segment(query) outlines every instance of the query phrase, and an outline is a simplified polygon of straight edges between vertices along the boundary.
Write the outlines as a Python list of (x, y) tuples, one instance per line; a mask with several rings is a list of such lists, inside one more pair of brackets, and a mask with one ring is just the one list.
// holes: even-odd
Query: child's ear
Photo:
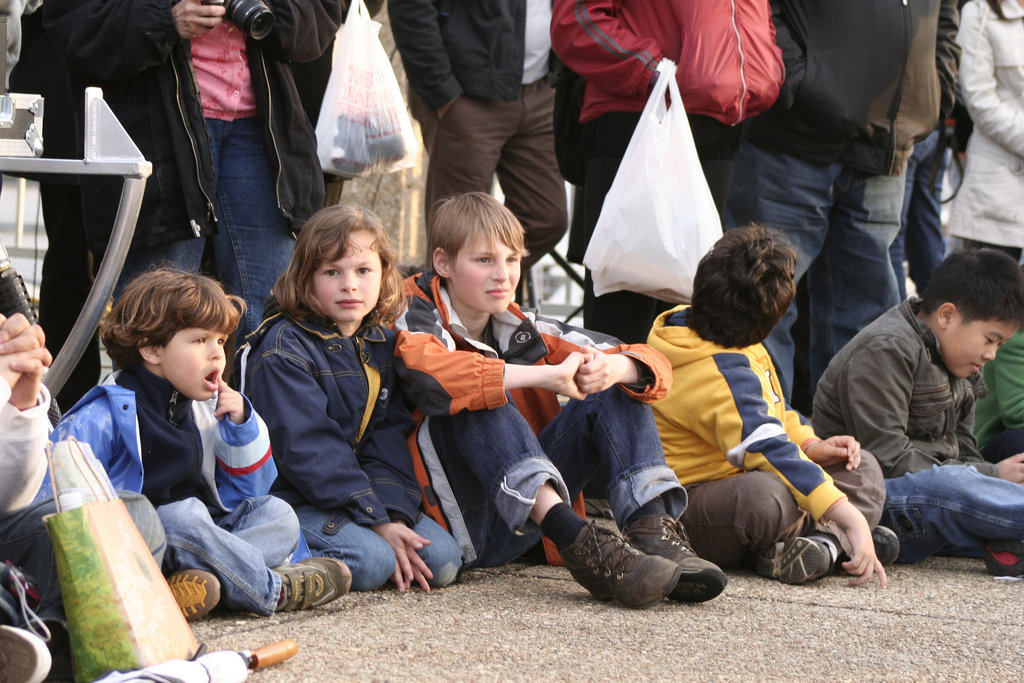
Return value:
[(139, 354), (144, 362), (151, 365), (159, 365), (161, 356), (160, 352), (162, 347), (153, 345), (139, 346)]
[(940, 326), (944, 329), (948, 329), (955, 321), (959, 317), (959, 312), (954, 302), (943, 302), (936, 311), (935, 318)]
[(439, 276), (447, 278), (450, 274), (451, 264), (448, 256), (445, 250), (438, 246), (434, 251), (432, 257), (434, 272), (438, 274)]

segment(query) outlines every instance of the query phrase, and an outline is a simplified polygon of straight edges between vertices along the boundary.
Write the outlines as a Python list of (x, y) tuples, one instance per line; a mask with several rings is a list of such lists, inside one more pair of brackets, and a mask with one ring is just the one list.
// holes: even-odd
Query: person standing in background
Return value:
[[(677, 78), (704, 173), (720, 215), (731, 184), (733, 162), (748, 118), (772, 106), (783, 79), (782, 56), (775, 42), (768, 0), (735, 0), (729, 3), (701, 3), (691, 0), (651, 3), (644, 0), (554, 0), (551, 29), (552, 48), (567, 67), (586, 79), (581, 115), (585, 167), (583, 220), (570, 237), (570, 259), (581, 262), (607, 194), (656, 78), (657, 66), (663, 57), (678, 63)], [(645, 295), (622, 291), (595, 297), (588, 273), (584, 293), (584, 326), (631, 343), (645, 342), (656, 314), (670, 306)]]

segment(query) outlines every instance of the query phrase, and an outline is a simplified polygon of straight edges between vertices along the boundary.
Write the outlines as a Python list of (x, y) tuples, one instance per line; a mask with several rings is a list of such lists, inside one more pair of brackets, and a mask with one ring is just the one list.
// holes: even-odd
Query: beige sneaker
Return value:
[(277, 611), (290, 611), (318, 607), (348, 593), (352, 579), (351, 572), (347, 565), (340, 560), (324, 557), (315, 557), (272, 570), (282, 578), (282, 594), (277, 607)]

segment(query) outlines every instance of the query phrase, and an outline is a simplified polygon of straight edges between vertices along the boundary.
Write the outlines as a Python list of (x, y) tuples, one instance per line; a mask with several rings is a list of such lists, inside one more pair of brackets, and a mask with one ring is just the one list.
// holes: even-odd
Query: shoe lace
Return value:
[(588, 539), (587, 544), (591, 546), (588, 550), (587, 555), (592, 569), (596, 570), (600, 569), (607, 577), (614, 573), (620, 581), (625, 574), (632, 570), (639, 557), (639, 552), (631, 546), (621, 537), (605, 530), (594, 527), (594, 532)]
[(29, 595), (34, 590), (22, 572), (7, 559), (8, 580), (10, 584), (9, 589), (17, 599), (19, 611), (27, 629), (48, 643), (51, 638), (51, 634), (46, 624), (28, 604)]
[(677, 546), (682, 550), (688, 553), (694, 554), (684, 528), (681, 522), (666, 515), (661, 517), (660, 521), (662, 529), (662, 540), (669, 541), (673, 546)]

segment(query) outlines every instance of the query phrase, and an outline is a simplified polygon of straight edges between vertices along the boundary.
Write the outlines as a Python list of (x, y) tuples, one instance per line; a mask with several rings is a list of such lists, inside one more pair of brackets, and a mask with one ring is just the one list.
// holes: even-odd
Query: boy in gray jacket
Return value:
[(952, 254), (936, 269), (922, 297), (905, 300), (863, 329), (832, 359), (817, 388), (812, 419), (815, 430), (823, 439), (836, 434), (851, 434), (876, 456), (886, 478), (887, 497), (881, 522), (900, 536), (900, 562), (916, 562), (934, 554), (984, 558), (991, 574), (1024, 576), (1024, 453), (1012, 456), (997, 464), (986, 462), (979, 454), (973, 432), (975, 395), (984, 385), (979, 371), (1024, 322), (1024, 277), (1014, 260), (998, 251), (985, 249)]

